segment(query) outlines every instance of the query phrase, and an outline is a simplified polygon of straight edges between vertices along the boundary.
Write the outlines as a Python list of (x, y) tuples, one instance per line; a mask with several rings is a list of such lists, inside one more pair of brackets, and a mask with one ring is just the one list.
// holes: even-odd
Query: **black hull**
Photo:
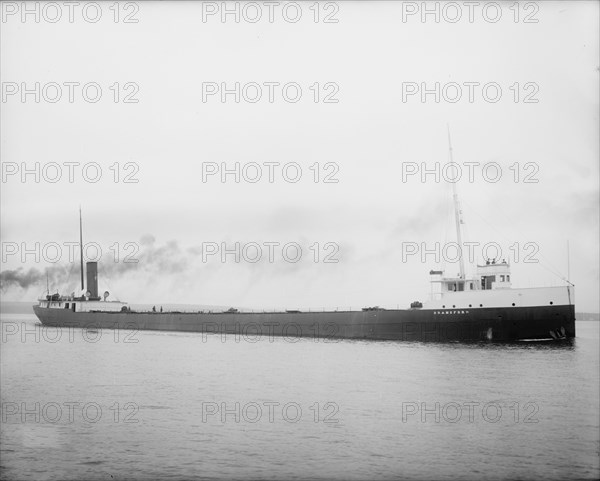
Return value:
[(44, 308), (34, 305), (34, 312), (45, 326), (96, 329), (149, 330), (220, 334), (222, 338), (253, 341), (274, 336), (332, 339), (336, 338), (432, 342), (457, 341), (513, 341), (535, 339), (575, 338), (575, 313), (573, 305), (472, 309), (465, 311), (456, 309), (436, 310), (426, 309), (280, 313), (202, 313), (74, 312), (67, 309)]

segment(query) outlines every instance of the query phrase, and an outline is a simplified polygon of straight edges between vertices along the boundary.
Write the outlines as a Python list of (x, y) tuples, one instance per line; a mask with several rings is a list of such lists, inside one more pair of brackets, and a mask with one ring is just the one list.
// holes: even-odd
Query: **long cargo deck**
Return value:
[(417, 341), (509, 341), (523, 339), (571, 338), (575, 336), (575, 314), (573, 305), (554, 306), (462, 309), (406, 309), (357, 311), (293, 312), (142, 312), (129, 311), (105, 312), (100, 311), (74, 312), (67, 309), (54, 309), (34, 306), (34, 312), (45, 326), (105, 329), (152, 330), (228, 334), (251, 338), (266, 336), (282, 336), (288, 338), (299, 338), (303, 337)]

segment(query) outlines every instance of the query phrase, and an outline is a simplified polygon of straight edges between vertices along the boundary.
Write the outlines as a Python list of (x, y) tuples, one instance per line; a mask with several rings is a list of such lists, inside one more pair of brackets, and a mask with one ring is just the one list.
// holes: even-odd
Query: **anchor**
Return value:
[(561, 328), (559, 329), (549, 331), (549, 332), (551, 336), (554, 340), (561, 340), (566, 339), (566, 332), (563, 325)]

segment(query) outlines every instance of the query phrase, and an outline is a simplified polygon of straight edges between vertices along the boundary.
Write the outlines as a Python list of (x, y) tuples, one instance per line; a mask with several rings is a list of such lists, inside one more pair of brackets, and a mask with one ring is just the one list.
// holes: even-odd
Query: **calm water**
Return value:
[(578, 339), (568, 344), (527, 343), (508, 345), (429, 344), (384, 342), (263, 339), (257, 340), (196, 334), (35, 329), (36, 319), (31, 315), (4, 315), (2, 319), (1, 370), (1, 473), (3, 479), (329, 479), (597, 479), (599, 475), (599, 323), (577, 322)]

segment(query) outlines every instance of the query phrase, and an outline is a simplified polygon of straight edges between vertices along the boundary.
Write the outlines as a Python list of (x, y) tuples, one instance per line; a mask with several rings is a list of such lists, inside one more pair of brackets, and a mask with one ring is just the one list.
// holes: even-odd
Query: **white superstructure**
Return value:
[(69, 297), (47, 296), (48, 298), (42, 298), (38, 300), (40, 308), (63, 309), (70, 310), (74, 312), (89, 312), (93, 311), (114, 312), (119, 312), (128, 304), (118, 301), (83, 300), (80, 298)]
[[(431, 299), (423, 304), (423, 308), (430, 309), (472, 309), (494, 307), (527, 307), (561, 305), (574, 305), (574, 287), (570, 282), (567, 286), (512, 289), (510, 264), (506, 260), (486, 259), (485, 264), (476, 266), (475, 275), (468, 278), (465, 274), (464, 258), (460, 251), (459, 262), (459, 272), (456, 277), (448, 277), (443, 270), (431, 270)], [(462, 213), (454, 182), (452, 185), (457, 246), (462, 246), (461, 224), (463, 224)], [(450, 135), (448, 132), (450, 149), (448, 162), (453, 163)]]

